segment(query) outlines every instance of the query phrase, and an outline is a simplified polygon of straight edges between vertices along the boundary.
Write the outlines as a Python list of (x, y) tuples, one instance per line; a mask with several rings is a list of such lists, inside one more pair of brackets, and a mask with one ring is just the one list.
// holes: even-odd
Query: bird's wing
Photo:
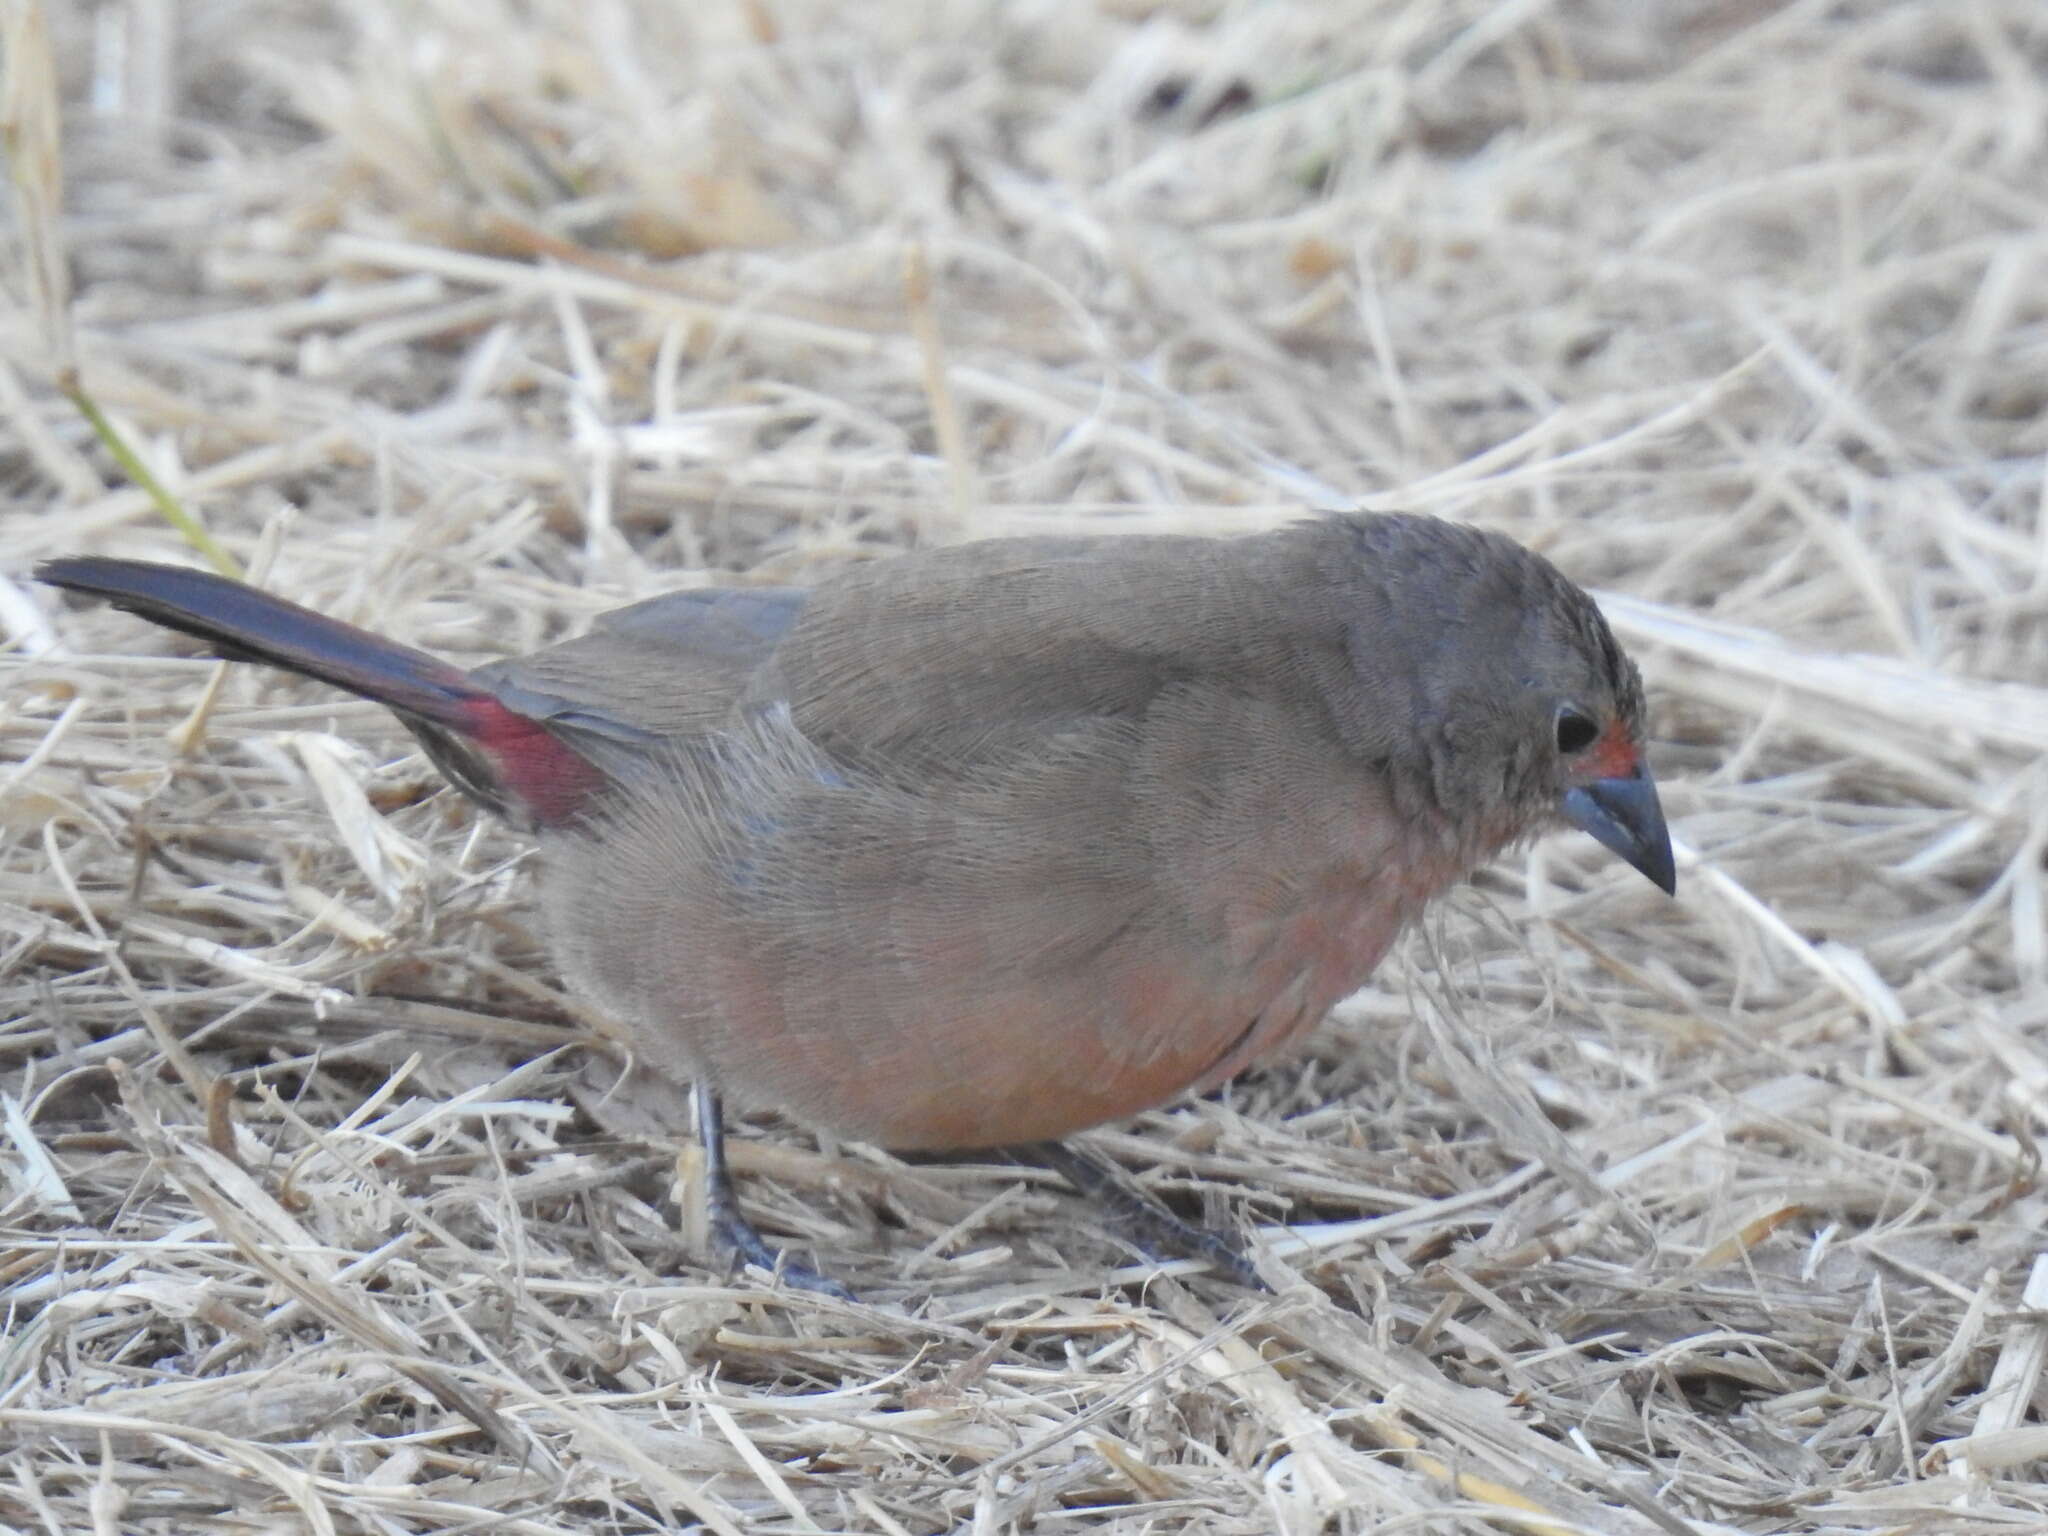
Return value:
[(742, 707), (786, 705), (798, 730), (829, 752), (880, 768), (975, 772), (978, 764), (1106, 723), (1138, 721), (1163, 694), (1189, 683), (1268, 695), (1310, 688), (1307, 674), (1324, 635), (1336, 646), (1342, 636), (1327, 624), (1312, 544), (1268, 534), (1233, 547), (1203, 538), (1015, 539), (923, 552), (851, 568), (818, 587), (739, 700)]
[(800, 615), (808, 594), (801, 588), (695, 589), (664, 595), (603, 615), (588, 634), (529, 655), (490, 663), (471, 675), (508, 706), (566, 736), (640, 743), (696, 737), (728, 720), (733, 704)]
[(852, 565), (814, 588), (705, 589), (668, 595), (605, 616), (589, 635), (472, 674), (506, 704), (619, 772), (624, 764), (781, 709), (802, 736), (831, 757), (894, 780), (971, 777), (1064, 740), (1119, 737), (1167, 694), (1191, 685), (1312, 709), (1327, 684), (1314, 669), (1344, 664), (1318, 543), (1292, 529), (1232, 543), (1204, 538), (1024, 538), (963, 545)]

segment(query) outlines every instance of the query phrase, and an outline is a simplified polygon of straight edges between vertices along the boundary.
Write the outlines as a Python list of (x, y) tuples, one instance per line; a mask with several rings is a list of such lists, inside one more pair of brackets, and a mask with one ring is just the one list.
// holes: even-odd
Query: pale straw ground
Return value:
[[(2048, 1118), (2048, 499), (2048, 15), (2036, 0), (1648, 3), (637, 0), (59, 1), (47, 17), (64, 109), (61, 231), (49, 221), (48, 76), (11, 0), (12, 215), (0, 371), (0, 616), (13, 647), (0, 722), (1, 1529), (13, 1531), (428, 1532), (1998, 1532), (2048, 1529), (2048, 1216), (2037, 1141)], [(1052, 1180), (999, 1165), (922, 1167), (753, 1121), (738, 1143), (750, 1208), (867, 1298), (850, 1307), (707, 1271), (688, 1228), (695, 1165), (673, 1103), (627, 1092), (537, 944), (521, 847), (436, 783), (388, 715), (287, 678), (215, 669), (178, 640), (26, 582), (35, 557), (80, 550), (194, 558), (53, 391), (53, 362), (74, 343), (85, 386), (226, 546), (287, 595), (469, 660), (532, 646), (625, 599), (707, 581), (789, 580), (906, 545), (1025, 530), (1250, 529), (1330, 506), (1414, 507), (1513, 531), (1598, 590), (1651, 681), (1655, 762), (1683, 849), (1677, 902), (1570, 834), (1483, 875), (1292, 1063), (1091, 1138), (1182, 1209), (1256, 1230), (1274, 1296), (1146, 1269)], [(76, 337), (52, 325), (50, 277), (69, 270)]]

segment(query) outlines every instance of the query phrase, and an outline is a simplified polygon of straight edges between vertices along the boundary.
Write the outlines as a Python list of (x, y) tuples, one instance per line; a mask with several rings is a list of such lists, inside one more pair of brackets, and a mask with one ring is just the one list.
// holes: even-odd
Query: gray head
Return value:
[(1347, 650), (1354, 707), (1341, 710), (1340, 727), (1358, 752), (1384, 765), (1399, 793), (1418, 798), (1455, 826), (1483, 828), (1504, 842), (1543, 829), (1561, 818), (1585, 829), (1668, 892), (1676, 883), (1669, 841), (1653, 783), (1642, 760), (1644, 705), (1640, 677), (1589, 596), (1542, 557), (1498, 533), (1412, 514), (1358, 514), (1331, 520), (1341, 531)]

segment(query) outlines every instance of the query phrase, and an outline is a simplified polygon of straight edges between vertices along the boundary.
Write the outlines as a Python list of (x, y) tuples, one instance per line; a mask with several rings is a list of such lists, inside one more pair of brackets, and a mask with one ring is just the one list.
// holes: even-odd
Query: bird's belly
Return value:
[(1406, 892), (1341, 884), (1263, 924), (1246, 919), (1235, 929), (1247, 949), (1240, 961), (1264, 998), (1257, 1026), (1205, 1070), (1191, 1086), (1203, 1092), (1298, 1042), (1323, 1019), (1333, 1005), (1362, 986), (1422, 903), (1405, 899)]
[(820, 857), (755, 858), (743, 883), (702, 849), (676, 850), (661, 838), (562, 841), (546, 890), (564, 978), (622, 1022), (637, 1057), (676, 1077), (701, 1076), (740, 1106), (778, 1110), (819, 1128), (901, 1149), (971, 1148), (1056, 1138), (1209, 1088), (1296, 1041), (1371, 972), (1405, 924), (1453, 873), (1388, 844), (1386, 818), (1369, 805), (1318, 822), (1302, 818), (1285, 837), (1201, 841), (1211, 861), (1164, 862), (1141, 882), (1072, 863), (1055, 839), (1026, 845), (1051, 851), (1014, 867), (935, 857), (898, 867), (902, 838), (865, 837)]
[[(1266, 928), (1255, 957), (1177, 953), (1139, 944), (1106, 956), (1090, 978), (1076, 986), (1041, 978), (1031, 985), (976, 994), (936, 984), (923, 1000), (944, 1010), (890, 1020), (886, 1036), (871, 1034), (864, 1049), (837, 1055), (829, 1100), (792, 1106), (787, 1095), (770, 1089), (769, 1102), (779, 1102), (813, 1123), (900, 1149), (960, 1149), (1058, 1138), (1167, 1103), (1192, 1089), (1204, 1092), (1302, 1038), (1342, 998), (1363, 982), (1401, 929), (1406, 912), (1362, 893), (1348, 900), (1324, 899)], [(816, 1042), (804, 1048), (800, 1077), (817, 1081)]]

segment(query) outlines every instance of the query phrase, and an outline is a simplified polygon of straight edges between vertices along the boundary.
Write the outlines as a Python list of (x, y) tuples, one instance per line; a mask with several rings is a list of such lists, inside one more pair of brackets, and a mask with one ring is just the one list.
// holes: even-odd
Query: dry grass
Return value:
[[(15, 44), (13, 308), (0, 323), (0, 617), (15, 646), (0, 726), (1, 1528), (10, 1531), (1286, 1531), (2022, 1531), (2048, 1526), (2048, 1223), (2036, 1139), (2048, 1114), (2048, 486), (2048, 26), (2037, 0), (1290, 3), (359, 0), (338, 8), (245, 0), (54, 5), (75, 339), (55, 319), (33, 54)], [(1168, 1195), (1265, 1230), (1275, 1298), (1138, 1270), (1057, 1186), (1002, 1167), (919, 1167), (762, 1125), (738, 1146), (750, 1202), (871, 1298), (854, 1308), (707, 1275), (690, 1257), (673, 1108), (618, 1097), (539, 955), (516, 842), (443, 794), (387, 716), (278, 677), (213, 670), (131, 619), (65, 607), (22, 573), (53, 551), (179, 552), (51, 386), (73, 341), (86, 385), (230, 549), (302, 600), (466, 658), (531, 646), (630, 596), (744, 572), (790, 580), (857, 553), (1027, 528), (1243, 528), (1359, 500), (1501, 525), (1601, 588), (1654, 685), (1657, 763), (1688, 855), (1676, 904), (1572, 837), (1491, 873), (1336, 1017), (1306, 1059), (1094, 1138)]]

